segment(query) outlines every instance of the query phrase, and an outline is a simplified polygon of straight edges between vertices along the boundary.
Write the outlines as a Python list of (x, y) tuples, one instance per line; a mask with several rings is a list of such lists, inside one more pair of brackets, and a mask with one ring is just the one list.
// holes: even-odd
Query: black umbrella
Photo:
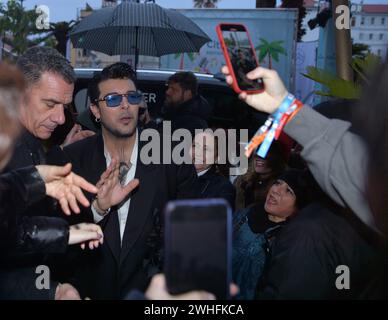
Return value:
[(70, 33), (70, 38), (74, 47), (93, 50), (105, 53), (110, 55), (129, 54), (135, 55), (135, 68), (137, 64), (138, 55), (159, 56), (173, 53), (188, 52), (198, 52), (201, 47), (211, 40), (193, 21), (176, 11), (163, 8), (153, 3), (137, 3), (124, 1), (116, 7), (108, 7), (95, 11), (91, 15), (84, 18), (74, 27)]

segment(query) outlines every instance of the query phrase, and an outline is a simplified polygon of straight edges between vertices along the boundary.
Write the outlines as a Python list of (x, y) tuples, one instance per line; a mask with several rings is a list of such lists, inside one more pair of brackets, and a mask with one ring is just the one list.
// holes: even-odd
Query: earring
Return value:
[(96, 117), (95, 120), (96, 124), (97, 123), (101, 122), (101, 119)]

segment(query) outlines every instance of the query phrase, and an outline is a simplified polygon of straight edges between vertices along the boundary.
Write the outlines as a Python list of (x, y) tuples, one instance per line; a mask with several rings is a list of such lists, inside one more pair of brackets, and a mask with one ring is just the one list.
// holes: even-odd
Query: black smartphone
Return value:
[(246, 74), (259, 66), (258, 60), (250, 37), (247, 28), (242, 24), (238, 24), (220, 23), (216, 29), (217, 33), (230, 74), (233, 79), (233, 89), (238, 93), (245, 92), (249, 94), (258, 93), (262, 92), (264, 88), (263, 79), (253, 80), (247, 78)]
[(231, 208), (224, 199), (202, 199), (200, 200), (179, 200), (169, 202), (166, 207), (165, 226), (165, 250), (164, 271), (166, 278), (167, 289), (172, 294), (177, 294), (195, 290), (204, 290), (214, 294), (216, 298), (222, 300), (229, 299), (229, 288), (231, 281), (231, 256), (232, 252), (231, 233), (232, 217)]

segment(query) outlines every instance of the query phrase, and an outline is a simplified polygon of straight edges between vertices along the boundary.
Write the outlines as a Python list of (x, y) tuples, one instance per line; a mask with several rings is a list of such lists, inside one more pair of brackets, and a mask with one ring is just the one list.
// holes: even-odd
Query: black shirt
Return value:
[(263, 205), (255, 205), (249, 212), (247, 216), (248, 220), (248, 224), (253, 233), (263, 233), (267, 230), (271, 228), (279, 225), (284, 223), (285, 222), (276, 223), (270, 220), (269, 221), (268, 215), (265, 211), (263, 207)]
[(198, 183), (199, 193), (201, 198), (222, 198), (226, 200), (230, 205), (233, 211), (235, 202), (235, 189), (229, 180), (229, 179), (217, 173), (215, 166), (212, 166), (207, 172), (198, 178)]
[(46, 157), (41, 140), (37, 138), (32, 134), (28, 131), (24, 129), (21, 135), (16, 142), (14, 151), (13, 155), (11, 159), (7, 165), (4, 171), (8, 171), (32, 165), (38, 165), (46, 163)]
[[(17, 169), (33, 165), (34, 166), (42, 164), (46, 164), (46, 155), (43, 148), (42, 141), (25, 129), (24, 129), (16, 143), (12, 157), (3, 172), (8, 172)], [(27, 208), (25, 212), (16, 212), (19, 214), (31, 216), (50, 216), (54, 215), (57, 216), (56, 207), (56, 201), (46, 196), (43, 200), (39, 201)]]

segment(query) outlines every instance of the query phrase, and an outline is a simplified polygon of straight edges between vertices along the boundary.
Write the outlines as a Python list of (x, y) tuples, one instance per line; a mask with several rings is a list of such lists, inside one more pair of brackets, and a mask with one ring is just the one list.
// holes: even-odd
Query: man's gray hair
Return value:
[(29, 49), (17, 59), (17, 65), (23, 73), (28, 85), (38, 82), (44, 72), (51, 72), (61, 76), (67, 83), (72, 84), (75, 82), (76, 78), (74, 71), (69, 61), (54, 48), (46, 47), (40, 47), (36, 46)]

